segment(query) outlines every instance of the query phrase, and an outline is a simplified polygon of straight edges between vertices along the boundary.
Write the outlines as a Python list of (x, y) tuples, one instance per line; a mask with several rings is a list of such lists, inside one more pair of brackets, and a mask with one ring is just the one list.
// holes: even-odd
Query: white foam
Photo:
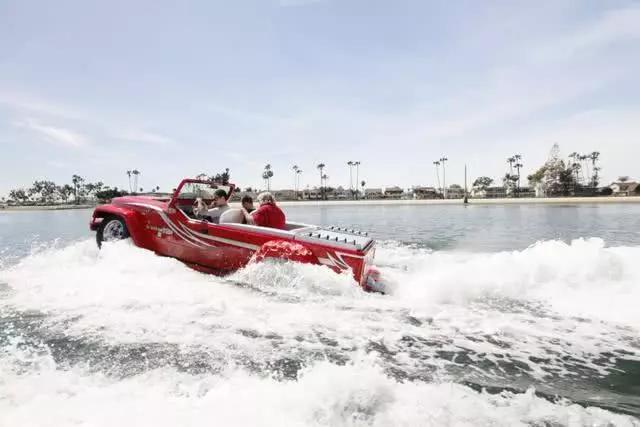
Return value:
[(159, 369), (123, 379), (112, 379), (99, 374), (88, 374), (78, 370), (58, 371), (52, 361), (39, 363), (37, 368), (26, 374), (17, 374), (6, 366), (7, 359), (0, 358), (0, 426), (61, 426), (80, 425), (103, 426), (128, 425), (160, 427), (165, 426), (227, 425), (248, 426), (286, 425), (291, 426), (416, 426), (459, 426), (594, 425), (639, 426), (638, 422), (629, 417), (590, 407), (585, 408), (562, 400), (553, 403), (535, 396), (532, 390), (518, 394), (506, 392), (495, 395), (480, 393), (462, 385), (450, 383), (398, 382), (385, 375), (379, 367), (365, 359), (342, 367), (322, 362), (307, 368), (296, 381), (281, 381), (249, 374), (241, 370), (231, 369), (218, 376), (192, 376), (169, 369)]
[[(194, 272), (174, 259), (162, 258), (124, 242), (105, 246), (101, 252), (94, 248), (94, 243), (87, 241), (63, 248), (38, 253), (22, 260), (19, 264), (0, 274), (0, 280), (8, 283), (15, 292), (3, 302), (15, 309), (45, 311), (48, 315), (49, 328), (68, 335), (83, 336), (96, 336), (111, 342), (161, 342), (201, 346), (227, 353), (233, 351), (267, 358), (273, 350), (270, 342), (258, 341), (236, 333), (240, 330), (249, 330), (259, 334), (277, 334), (292, 348), (306, 346), (295, 339), (303, 336), (316, 343), (316, 334), (343, 335), (347, 341), (358, 335), (361, 312), (342, 311), (342, 306), (361, 299), (365, 301), (375, 297), (364, 294), (349, 275), (337, 275), (326, 267), (292, 264), (257, 264), (226, 279)], [(251, 286), (244, 288), (238, 281)]]
[(559, 313), (569, 316), (580, 316), (614, 322), (634, 327), (640, 327), (640, 311), (631, 301), (640, 301), (640, 271), (637, 267), (637, 260), (640, 256), (640, 247), (626, 247), (608, 248), (600, 238), (574, 240), (569, 244), (558, 241), (540, 242), (522, 251), (489, 253), (434, 252), (412, 248), (381, 247), (376, 256), (391, 263), (394, 268), (383, 268), (383, 272), (391, 278), (393, 295), (416, 306), (444, 303), (464, 304), (481, 297), (504, 297), (524, 301), (536, 301), (544, 303)]
[[(486, 361), (515, 360), (530, 367), (529, 375), (544, 381), (552, 370), (557, 376), (570, 372), (568, 357), (604, 376), (615, 364), (615, 356), (603, 363), (600, 354), (623, 349), (627, 358), (640, 360), (640, 352), (629, 340), (637, 334), (640, 277), (634, 261), (640, 252), (636, 247), (607, 248), (601, 240), (591, 239), (571, 242), (543, 242), (523, 251), (492, 253), (436, 252), (393, 244), (382, 244), (377, 253), (384, 274), (395, 282), (392, 295), (363, 294), (348, 275), (337, 275), (325, 267), (285, 263), (252, 265), (225, 279), (193, 272), (175, 259), (162, 258), (122, 241), (97, 250), (92, 240), (38, 252), (0, 272), (0, 283), (7, 282), (12, 291), (0, 299), (0, 309), (45, 311), (48, 331), (65, 335), (95, 338), (108, 343), (163, 343), (202, 348), (230, 362), (248, 357), (259, 363), (292, 356), (313, 365), (299, 382), (278, 382), (241, 371), (228, 372), (226, 377), (191, 377), (169, 369), (151, 372), (119, 382), (91, 374), (55, 370), (15, 376), (4, 382), (13, 392), (7, 399), (17, 406), (10, 412), (12, 425), (26, 425), (35, 405), (49, 400), (59, 426), (73, 422), (69, 414), (99, 426), (98, 415), (113, 423), (143, 424), (151, 421), (181, 424), (171, 413), (197, 425), (209, 416), (220, 424), (248, 424), (292, 419), (292, 424), (349, 424), (342, 408), (356, 396), (378, 402), (386, 408), (373, 417), (372, 425), (397, 420), (394, 424), (465, 424), (478, 420), (520, 423), (553, 415), (568, 420), (600, 422), (601, 411), (562, 404), (551, 404), (530, 394), (487, 396), (448, 382), (452, 379), (442, 373), (442, 384), (398, 383), (367, 363), (339, 367), (307, 361), (305, 353), (337, 352), (350, 361), (373, 342), (385, 346), (393, 355), (392, 366), (411, 372), (457, 365), (436, 355), (438, 351), (479, 355)], [(174, 392), (186, 384), (204, 392), (183, 396)], [(28, 397), (29, 390), (38, 392), (37, 377), (42, 381), (42, 400)], [(262, 418), (230, 409), (254, 406)], [(491, 367), (479, 374), (504, 378), (505, 373)], [(417, 339), (416, 347), (408, 348), (402, 339), (407, 336)], [(317, 386), (324, 376), (337, 385)], [(548, 362), (532, 362), (531, 357), (548, 358)], [(113, 408), (122, 403), (122, 419)], [(318, 410), (317, 400), (328, 402)], [(124, 403), (126, 394), (136, 397)], [(443, 396), (460, 401), (451, 404)], [(503, 305), (515, 303), (514, 311)], [(379, 362), (386, 356), (372, 355)], [(101, 401), (112, 402), (100, 409)], [(267, 335), (278, 337), (275, 343)]]

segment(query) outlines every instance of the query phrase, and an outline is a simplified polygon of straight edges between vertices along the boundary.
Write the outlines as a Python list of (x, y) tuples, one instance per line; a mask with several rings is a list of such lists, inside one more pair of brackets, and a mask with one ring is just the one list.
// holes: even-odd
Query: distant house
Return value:
[(625, 182), (615, 182), (609, 186), (613, 192), (613, 196), (628, 196), (637, 194), (637, 190), (639, 183), (632, 181)]
[(384, 190), (384, 197), (386, 198), (397, 199), (401, 198), (404, 192), (405, 191), (401, 188), (397, 186), (393, 186), (391, 187), (386, 187)]
[(349, 197), (348, 191), (346, 191), (342, 186), (338, 186), (331, 194), (332, 198), (341, 200), (346, 199)]
[(412, 189), (413, 199), (433, 199), (440, 198), (440, 196), (436, 189), (432, 187), (427, 187), (417, 186)]
[(275, 190), (273, 193), (277, 201), (278, 200), (295, 200), (297, 199), (295, 190), (291, 189), (284, 189), (282, 190)]
[(486, 196), (487, 192), (485, 188), (472, 188), (470, 192), (470, 196), (473, 198), (486, 198)]
[(232, 193), (231, 201), (237, 201), (241, 200), (241, 198), (245, 196), (245, 195), (251, 197), (254, 201), (255, 202), (257, 198), (258, 193), (254, 192), (246, 192), (242, 191), (244, 192), (236, 192)]
[(487, 187), (485, 191), (485, 197), (488, 198), (504, 198), (507, 196), (506, 189), (503, 187)]
[(383, 198), (383, 192), (381, 188), (369, 188), (365, 189), (365, 198), (368, 199), (378, 199)]
[(519, 197), (526, 198), (532, 198), (537, 197), (537, 193), (535, 188), (527, 187), (520, 187), (517, 193), (518, 198)]
[(464, 189), (458, 186), (452, 186), (454, 187), (449, 187), (446, 191), (446, 197), (450, 199), (459, 199), (464, 197)]
[(313, 189), (307, 189), (303, 191), (303, 199), (316, 200), (318, 200), (322, 198), (322, 193), (320, 189), (316, 188), (311, 188)]

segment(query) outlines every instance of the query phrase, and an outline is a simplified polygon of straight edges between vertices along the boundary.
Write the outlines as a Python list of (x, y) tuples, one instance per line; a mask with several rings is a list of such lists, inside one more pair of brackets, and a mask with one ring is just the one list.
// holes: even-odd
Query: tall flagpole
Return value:
[(464, 172), (464, 203), (467, 204), (468, 202), (467, 183), (467, 166), (465, 163)]

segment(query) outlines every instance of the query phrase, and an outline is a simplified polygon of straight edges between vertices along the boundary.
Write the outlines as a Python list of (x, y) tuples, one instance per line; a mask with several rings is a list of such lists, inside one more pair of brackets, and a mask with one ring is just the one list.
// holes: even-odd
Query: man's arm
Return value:
[(241, 210), (244, 216), (246, 223), (247, 224), (251, 225), (255, 225), (255, 222), (253, 216), (243, 207), (242, 206)]

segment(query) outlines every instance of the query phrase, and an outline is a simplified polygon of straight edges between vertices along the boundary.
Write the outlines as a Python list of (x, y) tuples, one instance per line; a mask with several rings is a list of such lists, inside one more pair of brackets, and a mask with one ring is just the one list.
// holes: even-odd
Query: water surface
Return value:
[(640, 425), (640, 310), (636, 309), (640, 296), (640, 205), (514, 206), (287, 206), (289, 218), (310, 223), (340, 225), (368, 230), (380, 241), (376, 261), (390, 284), (389, 296), (362, 293), (348, 275), (337, 275), (324, 267), (292, 264), (254, 264), (226, 278), (202, 275), (171, 259), (162, 258), (124, 242), (107, 245), (99, 252), (87, 227), (90, 211), (0, 212), (0, 425), (201, 425), (207, 423), (237, 425)]

